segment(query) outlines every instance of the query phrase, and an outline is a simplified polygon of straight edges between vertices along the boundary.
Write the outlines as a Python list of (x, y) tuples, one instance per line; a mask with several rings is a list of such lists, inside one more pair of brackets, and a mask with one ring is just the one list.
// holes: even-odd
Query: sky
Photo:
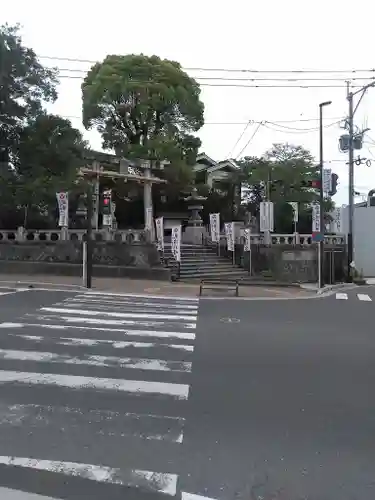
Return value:
[[(241, 0), (220, 3), (201, 0), (178, 1), (168, 0), (133, 2), (110, 0), (98, 3), (81, 0), (65, 0), (62, 5), (43, 0), (2, 2), (0, 23), (21, 24), (24, 43), (33, 48), (45, 66), (58, 67), (65, 77), (60, 80), (58, 101), (48, 109), (52, 112), (70, 118), (74, 127), (80, 128), (93, 148), (101, 149), (101, 138), (96, 132), (83, 130), (81, 119), (81, 81), (91, 64), (74, 60), (101, 61), (108, 54), (141, 53), (179, 61), (184, 68), (203, 85), (201, 97), (205, 105), (205, 126), (198, 132), (203, 144), (201, 150), (217, 161), (232, 157), (261, 155), (275, 143), (285, 142), (306, 147), (318, 159), (319, 145), (319, 102), (333, 101), (324, 111), (324, 164), (339, 175), (339, 188), (334, 200), (338, 205), (347, 203), (348, 177), (347, 154), (339, 152), (338, 139), (343, 132), (338, 123), (348, 115), (345, 80), (350, 79), (353, 85), (368, 84), (375, 75), (375, 63), (372, 15), (361, 15), (359, 25), (355, 20), (356, 13), (368, 11), (370, 1), (326, 0), (305, 1), (297, 0), (264, 0), (260, 2)], [(375, 88), (371, 88), (362, 100), (355, 116), (356, 126), (372, 129), (365, 136), (361, 157), (373, 160), (370, 168), (364, 165), (355, 167), (355, 189), (366, 195), (375, 185)], [(213, 68), (250, 70), (254, 72), (206, 71)], [(285, 73), (289, 71), (325, 70), (320, 73)], [(286, 85), (321, 86), (323, 88), (288, 88)], [(244, 130), (249, 120), (254, 121)]]

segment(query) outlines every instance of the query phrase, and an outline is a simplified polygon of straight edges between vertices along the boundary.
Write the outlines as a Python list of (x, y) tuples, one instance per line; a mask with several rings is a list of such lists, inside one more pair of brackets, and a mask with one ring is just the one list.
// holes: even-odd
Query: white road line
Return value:
[[(109, 325), (126, 326), (124, 325), (139, 327), (156, 328), (171, 326), (172, 322), (166, 321), (151, 321), (116, 319), (92, 318), (72, 316), (66, 316), (54, 315), (36, 315), (36, 320), (46, 322), (53, 320), (58, 321), (64, 321), (69, 324), (80, 323), (95, 325)], [(175, 321), (180, 327), (188, 329), (196, 329), (196, 322), (189, 323), (181, 321)], [(26, 314), (27, 317), (34, 317), (34, 314)]]
[(37, 323), (18, 323), (4, 322), (0, 324), (0, 328), (16, 328), (35, 327), (56, 330), (68, 330), (73, 329), (106, 332), (118, 332), (130, 336), (139, 336), (165, 338), (177, 338), (185, 340), (195, 340), (195, 333), (184, 332), (149, 330), (136, 330), (116, 328), (96, 327), (69, 325), (60, 325)]
[(199, 302), (199, 298), (188, 297), (168, 296), (157, 295), (139, 294), (111, 293), (113, 292), (90, 291), (83, 294), (85, 296), (93, 296), (98, 295), (102, 297), (111, 296), (117, 297), (138, 298), (168, 300), (172, 302), (175, 301), (186, 302), (184, 301), (191, 302)]
[(357, 294), (358, 299), (361, 301), (372, 301), (371, 297), (367, 294)]
[[(65, 316), (53, 315), (36, 315), (36, 320), (45, 322), (54, 321), (64, 321), (70, 325), (75, 324), (95, 325), (118, 326), (140, 327), (153, 328), (156, 332), (158, 328), (164, 328), (170, 326), (172, 322), (166, 321), (151, 321), (116, 319), (108, 319)], [(173, 323), (174, 327), (177, 323), (181, 328), (190, 329), (196, 329), (196, 322), (189, 323), (180, 321), (180, 322), (175, 321)], [(33, 317), (35, 314), (25, 314), (29, 317)]]
[(145, 358), (122, 358), (113, 356), (91, 355), (86, 355), (82, 357), (43, 351), (34, 351), (10, 350), (0, 349), (0, 359), (7, 360), (42, 362), (81, 365), (85, 365), (101, 367), (124, 368), (152, 371), (191, 372), (192, 363), (184, 361), (174, 361)]
[(189, 321), (198, 319), (196, 315), (188, 316), (183, 315), (163, 314), (156, 314), (134, 313), (124, 313), (103, 311), (71, 309), (65, 308), (43, 307), (39, 309), (42, 311), (60, 314), (77, 314), (85, 316), (105, 316), (123, 318), (150, 319), (163, 320), (163, 319), (181, 321), (185, 320)]
[(16, 404), (10, 405), (0, 404), (1, 411), (0, 418), (0, 432), (7, 433), (7, 427), (24, 427), (42, 430), (46, 434), (52, 433), (68, 434), (74, 431), (79, 431), (83, 428), (90, 429), (93, 435), (99, 435), (118, 438), (131, 436), (147, 440), (166, 441), (180, 444), (183, 440), (183, 429), (185, 422), (184, 417), (163, 415), (123, 412), (75, 407), (31, 404)]
[(190, 493), (181, 491), (181, 500), (216, 500), (216, 499), (209, 497), (204, 496)]
[(70, 462), (66, 462), (22, 457), (0, 456), (0, 463), (7, 465), (57, 473), (78, 477), (99, 482), (123, 485), (126, 486), (136, 486), (167, 494), (172, 496), (176, 495), (178, 475), (173, 474), (161, 473), (136, 469), (132, 470), (113, 468), (107, 466)]
[[(124, 307), (118, 306), (111, 306), (111, 307), (107, 304), (95, 304), (85, 303), (84, 306), (88, 310), (93, 311), (93, 310), (98, 312), (111, 310), (111, 312), (128, 310), (132, 311), (131, 315), (134, 316), (134, 313), (144, 313), (145, 310), (149, 314), (158, 314), (162, 312), (169, 315), (171, 314), (194, 315), (195, 319), (197, 316), (197, 311), (193, 310), (188, 310), (182, 309), (170, 311), (156, 309), (151, 306), (145, 306), (141, 307), (131, 306)], [(82, 309), (82, 304), (78, 303), (64, 302), (59, 303), (55, 303), (53, 307), (64, 307)]]
[(348, 299), (348, 295), (345, 293), (336, 293), (336, 299), (341, 300), (346, 300)]
[(164, 303), (145, 301), (134, 301), (126, 300), (122, 301), (112, 300), (108, 300), (97, 298), (97, 296), (93, 297), (87, 297), (83, 296), (76, 296), (73, 298), (68, 298), (63, 302), (94, 303), (116, 305), (124, 305), (139, 306), (159, 308), (167, 309), (170, 308), (180, 308), (196, 310), (198, 309), (198, 305), (185, 304), (173, 303)]
[(172, 383), (129, 380), (66, 375), (43, 373), (8, 371), (0, 370), (0, 384), (14, 383), (30, 385), (47, 385), (78, 389), (110, 390), (140, 394), (149, 394), (166, 395), (185, 400), (188, 399), (189, 389), (189, 385)]
[(0, 296), (11, 294), (17, 293), (14, 291), (10, 291), (12, 292), (0, 292)]
[(193, 352), (195, 346), (191, 345), (173, 344), (146, 342), (124, 341), (102, 339), (69, 337), (54, 338), (50, 336), (46, 337), (38, 335), (30, 335), (14, 334), (10, 333), (9, 335), (18, 337), (28, 341), (37, 342), (56, 343), (54, 344), (69, 346), (91, 346), (108, 345), (108, 346), (116, 349), (137, 348), (167, 348), (186, 351)]

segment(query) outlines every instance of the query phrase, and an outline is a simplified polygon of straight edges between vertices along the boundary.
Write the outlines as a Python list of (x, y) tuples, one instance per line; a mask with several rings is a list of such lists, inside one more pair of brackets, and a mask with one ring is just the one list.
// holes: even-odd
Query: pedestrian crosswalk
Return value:
[(14, 321), (0, 323), (0, 464), (9, 465), (41, 471), (53, 471), (106, 483), (130, 485), (175, 495), (182, 462), (182, 444), (184, 439), (185, 413), (189, 392), (199, 303), (197, 299), (144, 296), (91, 292), (82, 292), (50, 306), (45, 306)]
[(353, 294), (349, 295), (346, 293), (336, 293), (335, 296), (336, 300), (345, 300), (352, 299), (367, 302), (371, 302), (372, 298), (368, 294), (362, 293)]

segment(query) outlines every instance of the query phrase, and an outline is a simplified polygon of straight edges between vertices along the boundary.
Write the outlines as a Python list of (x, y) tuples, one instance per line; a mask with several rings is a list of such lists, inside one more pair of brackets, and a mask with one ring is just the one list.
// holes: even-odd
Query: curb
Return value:
[(332, 292), (336, 292), (342, 290), (348, 290), (353, 289), (358, 287), (358, 285), (351, 283), (341, 283), (337, 284), (325, 286), (323, 289), (318, 289), (316, 293), (318, 294), (316, 295), (322, 295), (327, 294)]
[(52, 289), (56, 288), (61, 289), (68, 288), (66, 289), (77, 290), (87, 289), (84, 286), (80, 285), (60, 284), (45, 282), (20, 281), (12, 281), (0, 281), (0, 286), (4, 287), (4, 285), (12, 285), (12, 287), (31, 288), (29, 289), (35, 288), (35, 289), (48, 287)]

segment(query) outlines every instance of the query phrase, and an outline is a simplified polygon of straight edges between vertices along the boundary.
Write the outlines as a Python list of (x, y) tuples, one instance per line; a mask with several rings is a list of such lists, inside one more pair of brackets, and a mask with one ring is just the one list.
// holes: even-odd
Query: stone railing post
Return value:
[(21, 226), (17, 228), (16, 237), (16, 241), (20, 241), (21, 242), (25, 240), (26, 233), (24, 228)]
[(69, 238), (68, 228), (66, 227), (62, 227), (61, 230), (60, 235), (60, 239), (63, 241), (67, 241)]

